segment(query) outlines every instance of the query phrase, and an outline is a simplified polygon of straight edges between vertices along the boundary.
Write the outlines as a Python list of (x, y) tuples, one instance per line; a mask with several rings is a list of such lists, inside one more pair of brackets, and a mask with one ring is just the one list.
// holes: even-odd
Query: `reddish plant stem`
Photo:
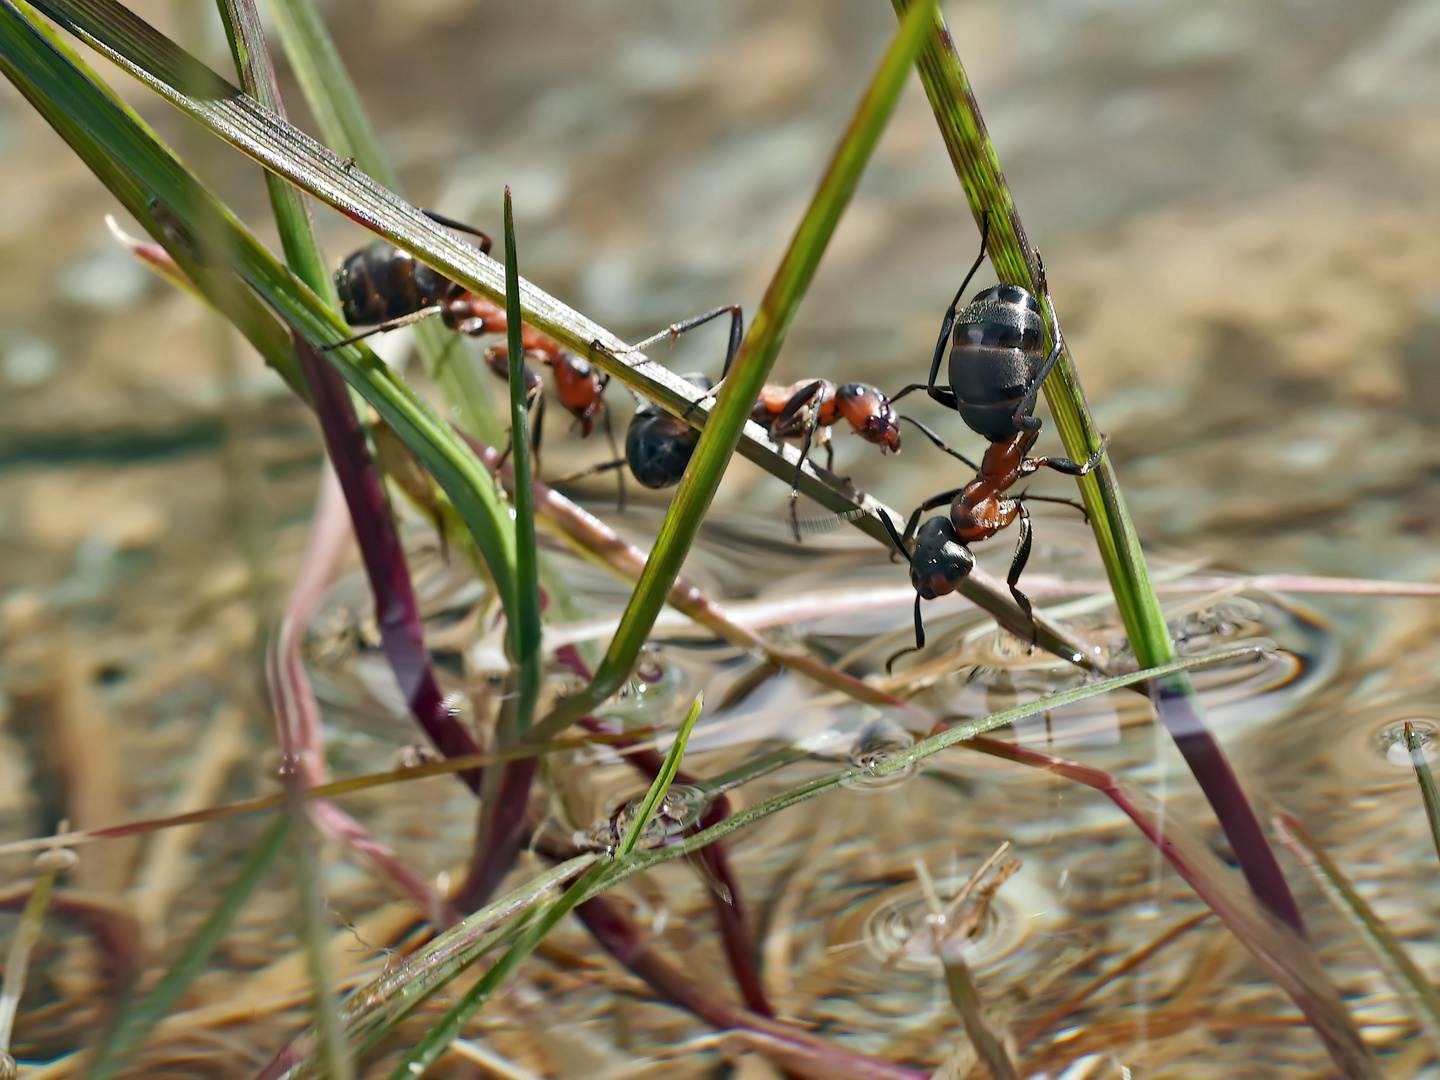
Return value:
[[(753, 939), (750, 933), (738, 879), (731, 868), (724, 845), (718, 841), (700, 850), (698, 857), (708, 873), (728, 891), (728, 898), (720, 895), (712, 886), (708, 892), (721, 934), (724, 951), (742, 997), (749, 1009), (765, 1016), (775, 1015), (765, 993)], [(627, 760), (647, 781), (653, 781), (663, 766), (664, 756), (655, 749), (649, 748), (625, 756)], [(557, 650), (556, 660), (582, 679), (589, 679), (592, 674), (572, 644)], [(697, 828), (707, 828), (728, 817), (732, 811), (728, 795), (721, 794), (709, 805)], [(579, 722), (586, 730), (597, 734), (614, 735), (616, 726), (588, 715)], [(698, 779), (682, 769), (675, 776), (675, 784), (696, 784)], [(612, 743), (621, 748), (634, 746), (642, 740), (634, 739)]]
[(1306, 933), (1303, 917), (1261, 825), (1222, 747), (1196, 710), (1188, 678), (1180, 688), (1163, 679), (1147, 684), (1153, 707), (1192, 772), (1233, 849), (1241, 872), (1257, 898), (1274, 914), (1303, 937)]
[[(479, 748), (439, 690), (425, 646), (420, 615), (401, 544), (382, 483), (343, 377), (308, 345), (297, 339), (297, 353), (314, 401), (328, 452), (343, 490), (374, 597), (376, 616), (382, 643), (405, 701), (436, 748), (446, 757), (479, 753)], [(480, 791), (481, 769), (458, 774), (473, 791)]]
[[(327, 778), (320, 710), (299, 652), (305, 631), (349, 531), (341, 495), (332, 469), (325, 469), (315, 515), (302, 566), (287, 603), (280, 629), (267, 654), (267, 673), (282, 760), (292, 763), (305, 787), (324, 784)], [(372, 863), (404, 893), (414, 899), (437, 925), (446, 925), (458, 919), (455, 910), (416, 875), (388, 847), (374, 838), (358, 821), (327, 799), (315, 799), (310, 810), (317, 824)]]

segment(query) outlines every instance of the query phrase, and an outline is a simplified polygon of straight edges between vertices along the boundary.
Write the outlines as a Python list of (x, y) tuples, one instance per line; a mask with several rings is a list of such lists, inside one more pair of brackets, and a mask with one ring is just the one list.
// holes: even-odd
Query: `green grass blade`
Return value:
[(621, 859), (627, 858), (634, 850), (656, 808), (660, 804), (678, 772), (690, 736), (704, 706), (704, 693), (702, 689), (697, 695), (675, 736), (673, 744), (630, 825), (616, 848), (615, 857)]
[[(272, 173), (266, 172), (265, 179), (287, 264), (309, 288), (333, 307), (337, 300), (326, 262), (315, 233), (314, 223), (304, 194)], [(286, 113), (254, 0), (216, 0), (230, 47), (244, 90), (278, 117)]]
[(335, 151), (352, 158), (360, 168), (392, 190), (399, 191), (399, 178), (385, 156), (355, 87), (322, 18), (310, 0), (268, 0), (267, 4), (297, 80), (324, 137)]
[(289, 819), (281, 815), (267, 830), (248, 859), (240, 875), (228, 889), (159, 984), (138, 1005), (128, 1008), (123, 1005), (100, 1048), (89, 1076), (91, 1080), (104, 1080), (123, 1068), (125, 1058), (173, 1008), (185, 991), (199, 974), (251, 894), (268, 872), (283, 844), (289, 828)]
[[(156, 209), (147, 222), (157, 222), (155, 237), (173, 251), (198, 244), (202, 229), (212, 229), (218, 235), (206, 236), (206, 253), (233, 260), (233, 269), (289, 324), (314, 345), (338, 341), (350, 334), (338, 315), (267, 251), (129, 112), (119, 107), (73, 54), (61, 50), (38, 19), (25, 16), (16, 0), (0, 0), (0, 68), (99, 176), (123, 198)], [(327, 354), (349, 381), (417, 454), (455, 504), (490, 567), (506, 610), (514, 605), (514, 532), (510, 516), (493, 482), (468, 447), (441, 416), (362, 344)], [(212, 92), (239, 95), (211, 73), (195, 77), (192, 64), (177, 63), (176, 69), (207, 84)]]
[(523, 737), (531, 726), (541, 683), (541, 616), (531, 468), (529, 418), (525, 370), (517, 252), (514, 231), (511, 192), (507, 186), (504, 196), (504, 227), (510, 411), (512, 457), (515, 480), (512, 500), (515, 516), (517, 604), (511, 614), (510, 633), (520, 680), (515, 733)]
[(1415, 732), (1411, 723), (1407, 721), (1404, 726), (1404, 733), (1406, 742), (1420, 789), (1437, 855), (1440, 856), (1440, 794), (1431, 770), (1425, 757), (1425, 748)]
[[(269, 0), (269, 7), (296, 78), (325, 139), (336, 153), (354, 159), (357, 166), (391, 190), (400, 193), (399, 179), (383, 151), (331, 36), (311, 0)], [(434, 322), (416, 324), (412, 331), (428, 373), (436, 380), (449, 405), (460, 409), (455, 421), (462, 430), (492, 446), (499, 445), (504, 435), (479, 369), (457, 336)]]
[(911, 64), (926, 38), (934, 0), (922, 0), (905, 20), (888, 47), (765, 294), (669, 508), (647, 563), (591, 685), (565, 702), (535, 728), (533, 737), (545, 739), (568, 726), (620, 688), (649, 634), (707, 512), (752, 409), (828, 243), (903, 88)]

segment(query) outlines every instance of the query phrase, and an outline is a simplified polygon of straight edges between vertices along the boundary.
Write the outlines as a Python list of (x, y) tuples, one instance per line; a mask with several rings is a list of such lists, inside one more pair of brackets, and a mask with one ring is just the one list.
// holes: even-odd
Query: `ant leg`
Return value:
[(1108, 446), (1108, 436), (1102, 436), (1100, 447), (1081, 465), (1067, 458), (1059, 457), (1043, 457), (1030, 460), (1036, 463), (1034, 468), (1048, 467), (1064, 474), (1077, 477), (1086, 476), (1098, 466)]
[(896, 549), (905, 559), (908, 564), (912, 561), (907, 544), (907, 538), (902, 536), (896, 529), (888, 514), (879, 510), (876, 515), (880, 520)]
[(1026, 565), (1031, 551), (1032, 537), (1032, 529), (1029, 515), (1022, 502), (1018, 507), (1018, 514), (1020, 521), (1020, 533), (1007, 580), (1007, 584), (1017, 604), (1031, 624), (1032, 630), (1031, 646), (1038, 644), (1038, 625), (1034, 622), (1032, 602), (1018, 587), (1018, 580)]
[(491, 247), (491, 239), (486, 233), (479, 229), (424, 208), (420, 208), (422, 214), (434, 221), (448, 228), (475, 236), (480, 239), (479, 250), (485, 254), (489, 254)]
[(817, 403), (817, 417), (819, 407), (828, 393), (833, 395), (834, 385), (822, 379), (808, 383), (790, 397), (770, 425), (772, 438), (775, 432), (786, 429), (804, 407), (809, 404), (819, 395), (822, 399), (821, 403)]
[(917, 390), (924, 390), (934, 400), (949, 409), (958, 411), (958, 402), (952, 389), (948, 387), (916, 383), (908, 385), (895, 394), (888, 397), (891, 404)]
[[(1064, 350), (1064, 340), (1058, 324), (1043, 262), (1037, 249), (1035, 252), (1040, 289), (1049, 308), (1052, 348), (1031, 382), (1012, 416), (1018, 427), (1027, 431), (1039, 430), (1040, 422), (1031, 416), (1039, 392)], [(1034, 421), (1032, 426), (1025, 421)]]
[(1015, 502), (1026, 501), (1038, 501), (1069, 506), (1080, 511), (1088, 524), (1089, 520), (1088, 510), (1082, 502), (1073, 499), (1030, 494), (1025, 492), (1015, 497)]
[(350, 345), (375, 335), (403, 327), (444, 312), (442, 306), (434, 305), (401, 317), (383, 322), (363, 332), (333, 343), (323, 344), (316, 346), (317, 351), (328, 352)]
[(628, 464), (628, 460), (622, 457), (617, 459), (597, 464), (567, 476), (554, 480), (550, 486), (572, 483), (585, 478), (605, 472), (622, 468)]
[(827, 436), (823, 443), (827, 456), (826, 468), (828, 472), (834, 473), (834, 459), (833, 440)]
[(965, 489), (962, 487), (943, 492), (928, 499), (915, 509), (908, 520), (904, 538), (907, 543), (913, 537), (921, 515), (927, 511), (949, 503), (957, 495)]
[(886, 662), (886, 675), (893, 675), (893, 666), (896, 660), (905, 655), (918, 651), (924, 647), (925, 641), (923, 624), (920, 605), (921, 601), (920, 595), (917, 590), (914, 607), (914, 623), (916, 639), (916, 646), (903, 649), (891, 655)]
[(819, 408), (812, 410), (810, 421), (807, 426), (792, 480), (790, 496), (790, 514), (793, 533), (797, 543), (801, 542), (801, 531), (799, 525), (797, 507), (799, 494), (798, 489), (804, 463), (808, 457), (819, 422)]
[(901, 414), (900, 419), (907, 421), (918, 429), (940, 449), (961, 461), (968, 467), (978, 472), (980, 467), (963, 455), (948, 446), (934, 431), (924, 424), (906, 415)]
[(941, 327), (932, 361), (927, 388), (932, 397), (935, 396), (936, 382), (945, 347), (949, 340), (962, 298), (971, 281), (986, 257), (990, 221), (989, 212), (982, 214), (980, 251), (948, 308)]
[[(614, 436), (611, 409), (604, 408), (604, 430), (607, 442), (613, 455), (622, 463), (626, 460), (621, 457)], [(624, 514), (626, 507), (626, 486), (624, 470), (617, 472), (618, 493), (617, 504), (617, 513)]]

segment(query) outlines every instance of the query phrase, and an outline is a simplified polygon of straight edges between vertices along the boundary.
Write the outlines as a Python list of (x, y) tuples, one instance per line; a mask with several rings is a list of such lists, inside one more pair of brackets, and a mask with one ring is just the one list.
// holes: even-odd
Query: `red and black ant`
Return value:
[[(992, 537), (1019, 516), (1021, 529), (1007, 582), (1015, 601), (1033, 624), (1032, 604), (1017, 584), (1031, 551), (1031, 525), (1024, 501), (1050, 501), (1085, 508), (1072, 500), (1021, 493), (1012, 497), (1006, 494), (1018, 481), (1044, 467), (1081, 478), (1099, 465), (1108, 439), (1082, 465), (1062, 457), (1028, 457), (1043, 424), (1033, 413), (1038, 391), (1063, 351), (1063, 341), (1051, 307), (1051, 352), (1043, 354), (1043, 325), (1037, 298), (1019, 285), (1001, 284), (982, 291), (962, 310), (957, 310), (965, 290), (985, 257), (989, 228), (989, 215), (983, 219), (981, 251), (945, 314), (927, 384), (907, 385), (892, 401), (918, 389), (958, 412), (969, 427), (991, 441), (979, 467), (947, 445), (931, 429), (905, 416), (939, 447), (977, 471), (971, 483), (928, 499), (912, 513), (902, 537), (884, 514), (880, 516), (900, 552), (908, 559), (916, 592), (915, 611), (916, 649), (925, 644), (919, 602), (955, 591), (975, 565), (969, 544)], [(946, 342), (951, 342), (948, 388), (935, 385)], [(932, 519), (916, 530), (921, 513), (950, 502), (950, 516)], [(913, 555), (908, 548), (912, 535), (916, 539)]]
[[(815, 443), (826, 448), (828, 469), (833, 470), (834, 454), (829, 428), (844, 419), (856, 434), (886, 451), (900, 452), (901, 439), (897, 416), (886, 396), (874, 386), (861, 383), (838, 384), (815, 378), (790, 385), (768, 384), (763, 386), (750, 418), (765, 427), (773, 440), (802, 442), (791, 488), (791, 520), (797, 541), (801, 535), (796, 512), (799, 481), (804, 463)], [(626, 436), (627, 459), (633, 476), (644, 485), (658, 490), (679, 482), (700, 435), (681, 417), (672, 416), (650, 402), (638, 407)], [(727, 305), (669, 327), (627, 351), (640, 352), (666, 337), (673, 338), (727, 313), (732, 319), (722, 380), (727, 375), (743, 340), (743, 313), (740, 305)], [(685, 417), (717, 391), (702, 375), (683, 376), (705, 392), (686, 408)], [(615, 461), (600, 468), (616, 468), (623, 462)]]
[[(507, 333), (508, 323), (505, 309), (468, 290), (385, 241), (377, 240), (347, 258), (334, 276), (344, 318), (350, 325), (371, 327), (363, 333), (326, 348), (331, 349), (438, 314), (448, 328), (471, 337)], [(617, 452), (603, 396), (610, 379), (584, 358), (562, 348), (554, 339), (527, 325), (521, 327), (524, 358), (550, 366), (558, 399), (579, 425), (582, 438), (591, 435), (597, 418), (602, 418), (613, 453)], [(526, 396), (537, 413), (532, 436), (532, 453), (538, 458), (545, 406), (540, 376), (527, 364), (524, 368)], [(484, 361), (499, 377), (508, 378), (508, 343), (488, 347)], [(482, 253), (490, 251), (491, 239), (482, 231), (425, 210), (438, 223), (478, 236)], [(625, 508), (624, 476), (620, 476), (619, 505)]]

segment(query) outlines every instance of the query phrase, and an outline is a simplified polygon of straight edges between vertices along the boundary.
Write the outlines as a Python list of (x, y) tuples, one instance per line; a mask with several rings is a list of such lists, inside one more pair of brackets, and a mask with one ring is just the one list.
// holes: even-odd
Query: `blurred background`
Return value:
[[(1144, 541), (1231, 570), (1433, 579), (1440, 567), (1440, 0), (965, 0), (944, 5), (1031, 240), (1043, 251), (1060, 317)], [(255, 715), (256, 657), (299, 561), (322, 456), (311, 417), (218, 319), (135, 264), (109, 236), (103, 216), (123, 212), (9, 85), (0, 86), (0, 508), (0, 830), (10, 837), (48, 831), (63, 811), (84, 826), (157, 811), (203, 716), (230, 701)], [(502, 187), (513, 188), (522, 274), (632, 341), (711, 306), (738, 301), (752, 312), (895, 20), (883, 0), (536, 0), (523, 4), (445, 0), (338, 0), (321, 6), (411, 200), (499, 235)], [(912, 80), (779, 359), (775, 379), (866, 380), (890, 391), (924, 376), (943, 311), (978, 248), (978, 235), (917, 80)], [(260, 170), (207, 139), (118, 70), (97, 66), (262, 235), (274, 240)], [(912, 438), (897, 461), (836, 429), (837, 469), (899, 509), (956, 482), (947, 459)], [(1431, 604), (1338, 599), (1324, 606), (1342, 620), (1357, 664), (1432, 626)], [(136, 0), (135, 9), (225, 72), (231, 70), (211, 5)], [(737, 459), (716, 504), (767, 517), (782, 537), (785, 486)], [(110, 747), (157, 782), (134, 786), (119, 775), (79, 777), (55, 738)], [(544, 465), (553, 477), (608, 456), (600, 440), (581, 441), (551, 408)], [(674, 366), (719, 374), (725, 334), (717, 323), (674, 348)], [(370, 237), (323, 207), (316, 211), (333, 263)], [(91, 885), (124, 880), (122, 844), (81, 864)], [(931, 403), (912, 406), (974, 454), (978, 441)], [(314, 130), (297, 88), (281, 70), (293, 120)], [(621, 431), (633, 404), (618, 385), (609, 394)], [(605, 506), (611, 482), (600, 477), (583, 489)]]

